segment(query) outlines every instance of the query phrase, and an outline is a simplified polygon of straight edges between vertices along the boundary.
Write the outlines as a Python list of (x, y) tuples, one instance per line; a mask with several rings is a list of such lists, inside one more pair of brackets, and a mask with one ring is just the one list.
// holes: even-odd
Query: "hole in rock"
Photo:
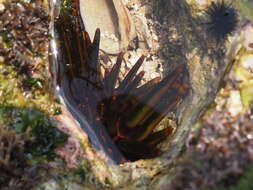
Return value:
[(123, 77), (119, 77), (122, 70), (123, 53), (119, 54), (116, 61), (111, 69), (105, 69), (104, 73), (101, 72), (102, 68), (99, 58), (100, 30), (96, 31), (93, 42), (84, 28), (78, 5), (78, 0), (69, 0), (70, 4), (66, 7), (62, 6), (58, 16), (54, 20), (53, 41), (56, 46), (57, 54), (53, 55), (52, 63), (56, 69), (57, 83), (60, 89), (60, 94), (64, 100), (68, 109), (88, 135), (91, 142), (98, 151), (103, 151), (108, 157), (108, 158), (116, 163), (122, 163), (126, 161), (135, 161), (141, 159), (153, 158), (160, 155), (162, 152), (158, 146), (174, 133), (174, 128), (169, 126), (161, 129), (158, 124), (165, 118), (168, 113), (174, 111), (178, 105), (189, 92), (188, 73), (187, 67), (183, 64), (178, 65), (162, 79), (158, 78), (154, 78), (144, 83), (143, 80), (144, 73), (140, 68), (144, 63), (145, 57), (141, 56), (138, 60)]

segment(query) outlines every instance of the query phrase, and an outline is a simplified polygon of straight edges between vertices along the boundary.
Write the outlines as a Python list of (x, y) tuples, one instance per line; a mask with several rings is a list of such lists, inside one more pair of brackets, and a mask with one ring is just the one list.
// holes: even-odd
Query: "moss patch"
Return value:
[(0, 118), (2, 123), (6, 128), (14, 130), (19, 134), (26, 132), (33, 138), (30, 142), (26, 144), (25, 151), (27, 157), (32, 161), (37, 161), (35, 162), (46, 160), (53, 160), (55, 156), (54, 150), (58, 147), (63, 145), (66, 139), (67, 139), (67, 135), (58, 130), (55, 126), (50, 120), (48, 116), (42, 112), (34, 108), (19, 108), (2, 106), (0, 109)]

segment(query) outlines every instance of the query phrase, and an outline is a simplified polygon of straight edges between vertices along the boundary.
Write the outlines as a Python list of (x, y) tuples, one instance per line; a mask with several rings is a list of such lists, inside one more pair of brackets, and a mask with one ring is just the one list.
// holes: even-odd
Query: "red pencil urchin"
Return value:
[(116, 163), (122, 163), (126, 161), (135, 161), (141, 159), (149, 159), (161, 155), (162, 151), (158, 146), (174, 133), (174, 128), (170, 126), (159, 129), (159, 122), (170, 112), (174, 111), (179, 103), (187, 96), (190, 89), (189, 79), (187, 66), (183, 64), (179, 64), (166, 76), (162, 79), (158, 78), (153, 79), (144, 84), (142, 82), (144, 71), (138, 72), (146, 57), (142, 56), (127, 73), (123, 78), (119, 76), (123, 59), (123, 53), (119, 54), (117, 60), (112, 69), (105, 69), (104, 75), (101, 71), (101, 65), (99, 59), (100, 29), (95, 32), (93, 43), (84, 28), (79, 9), (79, 0), (68, 0), (67, 6), (63, 5), (54, 23), (54, 30), (53, 35), (57, 54), (52, 56), (51, 63), (57, 70), (56, 74), (59, 91), (69, 110), (80, 124), (97, 150), (101, 150)]
[(209, 36), (216, 40), (217, 43), (220, 43), (227, 39), (228, 35), (230, 35), (235, 29), (237, 25), (238, 21), (238, 15), (236, 9), (231, 6), (233, 5), (226, 3), (226, 2), (222, 0), (215, 3), (213, 1), (211, 5), (205, 12), (208, 17), (207, 28), (207, 32)]

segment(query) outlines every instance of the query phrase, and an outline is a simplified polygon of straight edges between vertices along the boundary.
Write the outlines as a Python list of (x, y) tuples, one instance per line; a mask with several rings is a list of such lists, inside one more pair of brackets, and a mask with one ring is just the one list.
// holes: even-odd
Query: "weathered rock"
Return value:
[[(228, 62), (225, 53), (225, 45), (219, 48), (213, 44), (212, 40), (206, 39), (203, 26), (199, 24), (198, 20), (192, 17), (190, 8), (187, 3), (183, 0), (179, 4), (177, 0), (172, 0), (167, 2), (170, 6), (160, 7), (164, 5), (159, 3), (157, 9), (162, 9), (167, 7), (168, 11), (161, 12), (163, 20), (168, 19), (168, 28), (174, 28), (175, 32), (173, 36), (168, 35), (170, 41), (174, 43), (168, 44), (161, 42), (161, 49), (168, 61), (164, 65), (165, 71), (164, 75), (176, 65), (183, 63), (187, 65), (190, 75), (191, 93), (184, 100), (177, 109), (175, 113), (177, 120), (177, 130), (173, 137), (167, 140), (163, 145), (168, 149), (163, 155), (154, 159), (144, 160), (117, 165), (112, 164), (107, 160), (102, 151), (93, 149), (87, 137), (92, 134), (85, 134), (75, 122), (71, 122), (72, 128), (69, 123), (63, 122), (67, 128), (71, 127), (73, 134), (79, 138), (84, 150), (83, 158), (87, 158), (92, 174), (99, 183), (116, 189), (120, 186), (129, 189), (149, 189), (148, 186), (152, 185), (155, 190), (166, 181), (174, 176), (171, 169), (182, 151), (191, 128), (205, 109), (214, 99), (227, 67)], [(70, 106), (72, 102), (64, 102)], [(115, 29), (111, 22), (110, 27)]]

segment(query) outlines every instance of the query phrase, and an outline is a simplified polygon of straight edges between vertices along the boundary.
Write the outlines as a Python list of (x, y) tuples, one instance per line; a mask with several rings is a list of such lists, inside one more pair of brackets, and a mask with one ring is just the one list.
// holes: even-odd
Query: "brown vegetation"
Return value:
[(26, 133), (21, 134), (17, 134), (13, 131), (9, 131), (4, 129), (0, 127), (0, 189), (3, 190), (23, 190), (30, 189), (36, 185), (39, 180), (38, 171), (36, 166), (31, 166), (26, 162), (24, 150), (25, 148), (25, 144), (29, 141), (29, 137)]

